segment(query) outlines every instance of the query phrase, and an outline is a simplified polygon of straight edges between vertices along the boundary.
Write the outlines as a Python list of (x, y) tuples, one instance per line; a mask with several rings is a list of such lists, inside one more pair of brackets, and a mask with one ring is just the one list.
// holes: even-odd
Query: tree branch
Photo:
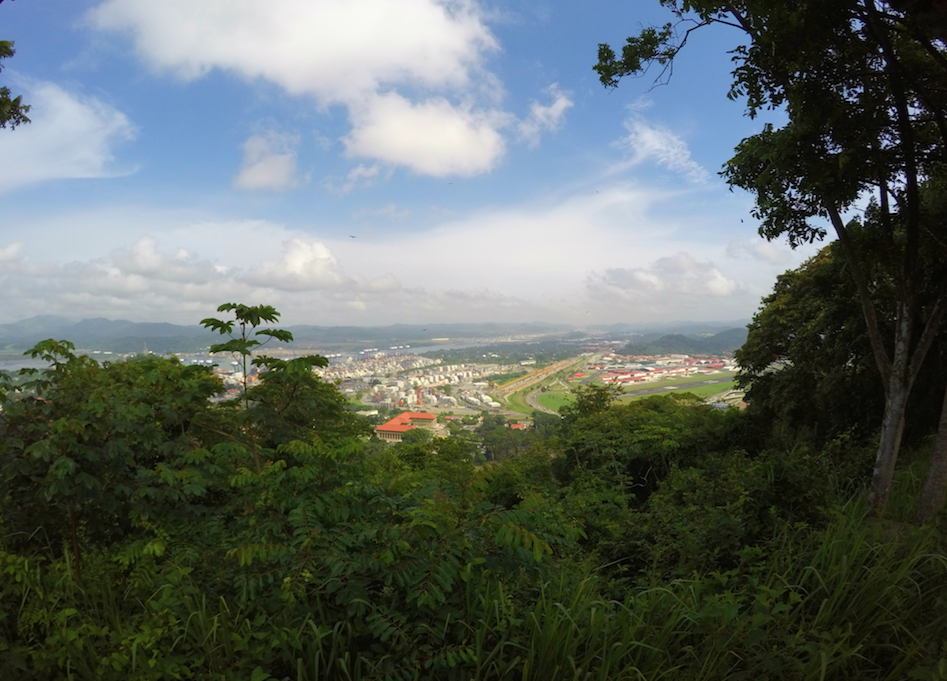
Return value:
[(755, 39), (759, 36), (757, 32), (747, 18), (738, 11), (730, 1), (723, 4), (726, 8), (734, 17), (739, 24), (739, 27)]
[(880, 45), (885, 57), (885, 70), (888, 76), (897, 114), (897, 124), (901, 137), (901, 143), (904, 150), (904, 170), (906, 185), (907, 203), (905, 232), (906, 236), (902, 274), (908, 295), (904, 297), (911, 313), (916, 303), (914, 296), (916, 290), (913, 284), (919, 249), (920, 206), (918, 176), (917, 153), (909, 106), (904, 86), (904, 71), (884, 30), (880, 25), (874, 0), (864, 0), (868, 15), (868, 26)]
[(837, 234), (855, 283), (866, 324), (870, 342), (877, 366), (887, 393), (889, 384), (891, 371), (891, 360), (885, 350), (880, 328), (866, 278), (853, 243), (837, 208), (834, 204), (824, 204)]
[(911, 385), (920, 371), (920, 370), (927, 353), (938, 333), (942, 322), (947, 312), (947, 281), (942, 286), (936, 302), (926, 323), (917, 346), (912, 354), (908, 375), (908, 379)]
[[(709, 25), (712, 21), (703, 21), (691, 27), (686, 30), (680, 42), (674, 49), (672, 55), (663, 66), (661, 72), (657, 75), (648, 92), (652, 91), (657, 87), (668, 84), (673, 73), (673, 64), (677, 54), (684, 48), (692, 32), (704, 26)], [(663, 77), (668, 73), (667, 80)], [(680, 23), (685, 23), (683, 19)]]

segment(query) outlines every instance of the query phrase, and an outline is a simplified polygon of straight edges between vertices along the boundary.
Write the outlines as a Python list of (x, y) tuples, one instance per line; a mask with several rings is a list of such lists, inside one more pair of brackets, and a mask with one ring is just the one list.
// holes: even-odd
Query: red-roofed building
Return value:
[(395, 417), (384, 424), (377, 427), (375, 431), (379, 438), (388, 442), (394, 443), (401, 442), (403, 434), (409, 430), (420, 427), (435, 430), (437, 415), (423, 412), (405, 412)]

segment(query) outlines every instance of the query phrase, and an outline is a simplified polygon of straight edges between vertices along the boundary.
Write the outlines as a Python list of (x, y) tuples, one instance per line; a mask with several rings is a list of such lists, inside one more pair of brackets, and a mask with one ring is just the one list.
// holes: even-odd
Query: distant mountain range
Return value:
[(0, 325), (0, 350), (12, 351), (29, 349), (43, 339), (69, 340), (81, 349), (109, 351), (121, 353), (139, 352), (145, 349), (161, 353), (176, 351), (195, 351), (214, 343), (217, 336), (199, 326), (186, 326), (163, 323), (138, 323), (125, 320), (111, 320), (103, 318), (87, 319), (78, 322), (55, 316), (37, 316), (17, 323)]
[(506, 336), (531, 335), (561, 333), (571, 331), (574, 327), (569, 325), (536, 322), (511, 324), (489, 323), (478, 324), (464, 323), (417, 325), (398, 324), (382, 327), (366, 327), (344, 326), (331, 327), (311, 326), (295, 326), (287, 327), (293, 334), (297, 344), (308, 341), (319, 342), (354, 343), (421, 343), (443, 338), (456, 339), (495, 338)]
[[(55, 316), (37, 316), (17, 323), (0, 325), (0, 351), (23, 351), (46, 339), (69, 340), (82, 350), (99, 350), (120, 353), (139, 352), (145, 349), (158, 353), (177, 352), (196, 352), (222, 340), (221, 336), (196, 325), (190, 326), (161, 323), (138, 323), (125, 320), (87, 319), (78, 322)], [(376, 345), (381, 349), (394, 344), (429, 344), (435, 339), (496, 338), (506, 336), (563, 333), (570, 331), (572, 326), (540, 323), (506, 324), (482, 324), (395, 325), (384, 327), (357, 327), (351, 326), (325, 327), (306, 325), (282, 327), (293, 333), (296, 347), (353, 345)]]
[(713, 335), (738, 328), (745, 328), (752, 320), (745, 319), (726, 322), (694, 322), (684, 321), (640, 324), (620, 323), (606, 325), (604, 324), (593, 325), (585, 327), (591, 332), (655, 337), (663, 335), (676, 335), (699, 336)]
[(646, 336), (640, 339), (636, 339), (628, 344), (621, 353), (630, 355), (647, 355), (678, 354), (697, 355), (702, 354), (717, 355), (730, 353), (740, 348), (746, 341), (748, 332), (746, 327), (733, 328), (711, 335), (692, 336), (680, 334), (670, 334), (659, 336)]
[[(178, 325), (166, 323), (145, 323), (99, 318), (76, 321), (54, 316), (44, 315), (10, 324), (0, 325), (0, 351), (21, 352), (48, 338), (71, 341), (78, 349), (109, 351), (119, 353), (140, 352), (146, 349), (155, 352), (197, 352), (221, 340), (220, 336), (196, 325)], [(382, 350), (391, 345), (429, 345), (436, 339), (464, 340), (501, 338), (505, 336), (575, 334), (575, 327), (562, 324), (534, 323), (503, 324), (499, 323), (458, 323), (419, 325), (398, 324), (384, 327), (326, 326), (302, 325), (284, 327), (293, 333), (296, 347), (330, 351), (341, 346), (377, 346)], [(719, 324), (682, 323), (672, 329), (675, 333), (661, 336), (658, 330), (642, 334), (641, 328), (623, 324), (597, 326), (594, 330), (604, 331), (614, 336), (629, 335), (637, 329), (635, 340), (627, 347), (635, 350), (634, 354), (684, 353), (691, 354), (728, 352), (742, 345), (746, 337), (746, 328), (723, 329)]]

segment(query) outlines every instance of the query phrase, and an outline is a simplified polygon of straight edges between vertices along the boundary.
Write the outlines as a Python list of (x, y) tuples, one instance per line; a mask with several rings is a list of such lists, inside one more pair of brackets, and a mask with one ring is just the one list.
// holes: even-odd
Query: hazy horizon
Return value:
[[(280, 319), (276, 324), (269, 324), (264, 326), (308, 327), (329, 329), (352, 328), (381, 329), (402, 326), (413, 328), (418, 327), (482, 327), (493, 326), (508, 327), (523, 326), (550, 327), (554, 329), (578, 331), (620, 327), (630, 327), (625, 330), (633, 333), (634, 329), (655, 330), (694, 327), (709, 327), (722, 329), (743, 327), (750, 323), (750, 318), (745, 319), (727, 320), (713, 319), (705, 321), (683, 320), (672, 320), (665, 322), (634, 324), (625, 322), (603, 323), (580, 325), (542, 320), (529, 320), (510, 322), (489, 321), (477, 322), (448, 322), (434, 321), (414, 323), (395, 322), (390, 324), (341, 324), (333, 325), (309, 323), (305, 321), (289, 324)], [(0, 327), (16, 326), (35, 320), (55, 320), (71, 324), (76, 324), (100, 320), (111, 323), (129, 322), (135, 324), (168, 324), (181, 327), (200, 327), (200, 320), (181, 324), (156, 320), (147, 320), (142, 322), (121, 318), (111, 318), (106, 316), (88, 317), (71, 317), (63, 315), (53, 315), (41, 314), (9, 322), (0, 322)], [(214, 312), (212, 316), (227, 319), (227, 314)]]

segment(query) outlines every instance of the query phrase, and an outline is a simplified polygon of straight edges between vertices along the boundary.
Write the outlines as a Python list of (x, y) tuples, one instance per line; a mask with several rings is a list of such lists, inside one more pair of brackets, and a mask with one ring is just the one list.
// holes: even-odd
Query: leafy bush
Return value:
[[(362, 427), (337, 414), (334, 388), (311, 380), (306, 365), (259, 358), (264, 378), (237, 403), (218, 407), (207, 400), (220, 386), (207, 371), (153, 356), (105, 366), (75, 354), (66, 342), (47, 341), (36, 349), (53, 367), (0, 396), (0, 676), (16, 680), (312, 679), (755, 679), (759, 678), (944, 679), (947, 668), (946, 550), (937, 531), (862, 519), (863, 500), (841, 507), (864, 463), (864, 448), (841, 436), (822, 452), (801, 447), (758, 450), (741, 414), (710, 410), (688, 399), (660, 398), (611, 408), (609, 392), (592, 390), (569, 409), (553, 437), (529, 436), (529, 445), (504, 462), (475, 466), (475, 445), (462, 438), (388, 446), (367, 442)], [(251, 322), (254, 308), (237, 308)]]

